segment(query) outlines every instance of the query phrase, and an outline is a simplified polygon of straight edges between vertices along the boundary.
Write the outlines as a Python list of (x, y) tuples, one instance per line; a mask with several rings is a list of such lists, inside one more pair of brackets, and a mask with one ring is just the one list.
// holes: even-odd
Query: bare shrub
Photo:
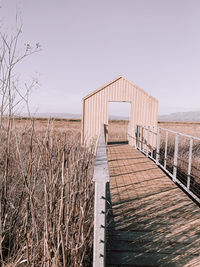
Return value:
[(0, 246), (0, 255), (2, 266), (91, 266), (92, 250), (93, 214), (93, 196), (94, 192), (92, 180), (93, 162), (94, 156), (93, 147), (85, 148), (80, 145), (80, 133), (59, 131), (52, 130), (50, 121), (45, 131), (35, 127), (33, 120), (26, 128), (18, 127), (13, 120), (8, 139), (6, 130), (1, 129), (0, 166)]

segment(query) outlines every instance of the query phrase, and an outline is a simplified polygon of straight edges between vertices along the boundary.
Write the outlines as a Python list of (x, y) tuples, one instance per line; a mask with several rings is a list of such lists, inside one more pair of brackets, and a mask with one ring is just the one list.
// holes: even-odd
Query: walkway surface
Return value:
[(107, 147), (108, 149), (108, 160), (110, 176), (110, 199), (109, 216), (108, 216), (106, 264), (107, 267), (116, 266), (192, 266), (200, 266), (200, 208), (180, 189), (158, 168), (156, 164), (129, 145), (111, 145)]

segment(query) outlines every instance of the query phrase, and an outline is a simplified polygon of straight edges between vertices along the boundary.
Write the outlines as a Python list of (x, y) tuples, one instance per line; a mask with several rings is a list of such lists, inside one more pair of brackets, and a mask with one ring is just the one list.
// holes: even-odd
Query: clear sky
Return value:
[(163, 114), (177, 111), (200, 110), (200, 0), (194, 0), (0, 0), (1, 5), (0, 12), (0, 18), (4, 31), (10, 29), (15, 26), (15, 18), (16, 10), (20, 11), (23, 22), (23, 42), (38, 43), (42, 45), (42, 51), (26, 59), (18, 68), (22, 80), (26, 80), (34, 76), (39, 77), (40, 87), (32, 93), (30, 104), (32, 112), (37, 108), (39, 112), (81, 113), (81, 98), (118, 76), (121, 74), (159, 100), (159, 113)]

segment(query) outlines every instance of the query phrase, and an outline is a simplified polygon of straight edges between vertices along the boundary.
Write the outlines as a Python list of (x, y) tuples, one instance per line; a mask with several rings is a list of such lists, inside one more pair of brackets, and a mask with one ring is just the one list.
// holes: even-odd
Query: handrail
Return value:
[[(200, 178), (200, 169), (196, 168), (193, 164), (194, 158), (194, 154), (193, 149), (195, 140), (199, 142), (200, 138), (189, 135), (164, 128), (157, 128), (157, 131), (151, 130), (150, 126), (148, 127), (137, 125), (136, 130), (136, 148), (150, 158), (172, 178), (173, 182), (177, 183), (194, 199), (200, 204), (200, 183), (197, 183), (196, 179), (199, 180)], [(184, 155), (187, 155), (186, 160), (180, 156), (180, 140), (179, 136), (187, 138), (188, 144), (186, 147), (188, 151), (184, 151)], [(174, 134), (174, 145), (169, 143), (169, 137), (168, 133)], [(172, 146), (171, 152), (169, 152), (169, 146)], [(200, 143), (197, 144), (200, 146)]]
[(96, 155), (96, 159), (94, 167), (93, 181), (95, 182), (95, 189), (94, 212), (94, 232), (93, 255), (93, 267), (105, 267), (106, 245), (105, 235), (106, 225), (106, 184), (110, 181), (108, 166), (107, 153), (106, 148), (105, 133), (105, 129), (104, 124), (101, 129), (97, 145)]
[[(169, 129), (161, 127), (156, 128), (158, 129), (168, 132), (176, 134), (180, 134), (178, 135), (182, 136), (195, 139), (196, 140), (200, 141), (200, 138), (198, 137), (197, 137), (190, 135), (179, 132)], [(150, 132), (153, 132), (153, 130), (151, 130), (151, 128), (155, 128), (155, 127), (148, 126), (138, 125), (136, 126), (140, 127), (144, 128), (142, 129), (148, 130), (149, 127), (150, 129)], [(156, 134), (158, 133), (154, 131), (155, 134)]]
[(158, 128), (164, 131), (170, 132), (176, 134), (180, 134), (178, 135), (182, 136), (195, 139), (196, 140), (200, 141), (200, 138), (190, 135), (182, 133), (172, 130), (165, 128), (160, 128), (160, 127)]

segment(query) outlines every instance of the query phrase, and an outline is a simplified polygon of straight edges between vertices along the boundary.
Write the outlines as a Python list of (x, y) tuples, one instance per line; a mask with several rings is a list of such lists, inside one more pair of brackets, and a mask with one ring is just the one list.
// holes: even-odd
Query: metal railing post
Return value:
[(142, 152), (142, 126), (140, 126), (140, 149)]
[(151, 145), (151, 156), (153, 159), (153, 153), (154, 139), (154, 127), (152, 127), (152, 132)]
[(166, 165), (167, 155), (168, 141), (168, 131), (166, 131), (165, 144), (165, 148), (164, 161), (164, 167), (166, 170)]
[(146, 127), (142, 126), (142, 152), (144, 152), (145, 142), (144, 143), (145, 139), (145, 128)]
[(136, 124), (135, 131), (135, 147), (137, 150), (138, 146), (138, 142), (139, 132), (138, 128), (140, 127), (137, 125)]
[(160, 150), (160, 128), (158, 128), (157, 133), (157, 141), (156, 156), (156, 163), (158, 166), (159, 162), (160, 154), (159, 156)]
[[(194, 149), (194, 140), (200, 142), (200, 138), (190, 135), (174, 131), (169, 129), (163, 128), (158, 128), (157, 135), (156, 155), (156, 159), (152, 158), (156, 163), (158, 165), (171, 177), (173, 181), (183, 188), (189, 195), (199, 203), (200, 203), (200, 191), (198, 186), (191, 184), (191, 179), (198, 179), (199, 175), (199, 168), (193, 167), (194, 153), (196, 157)], [(181, 168), (181, 164), (179, 167), (179, 160), (181, 149), (179, 143), (181, 144), (181, 140), (180, 137), (185, 137), (189, 139), (188, 155), (187, 170)], [(161, 138), (161, 130), (166, 132), (164, 148), (164, 164), (160, 164), (160, 160)], [(171, 138), (170, 134), (175, 134), (174, 151), (172, 157), (169, 149), (171, 146), (169, 142)], [(153, 145), (156, 133), (154, 131), (154, 138), (152, 137), (150, 138)], [(183, 175), (184, 176), (180, 177), (178, 172), (179, 168)], [(169, 155), (169, 159), (172, 158), (173, 165), (171, 161), (167, 161)], [(191, 169), (194, 168), (195, 172), (193, 174)], [(154, 153), (153, 154), (154, 157)]]
[(148, 158), (149, 150), (149, 138), (150, 126), (148, 126), (147, 135), (147, 149), (146, 154)]
[(191, 138), (190, 140), (189, 155), (188, 164), (188, 168), (187, 183), (187, 189), (190, 190), (190, 178), (191, 172), (192, 160), (192, 156), (193, 142), (193, 138)]
[(174, 155), (174, 159), (173, 174), (173, 179), (174, 183), (176, 181), (177, 171), (178, 156), (178, 147), (179, 135), (178, 133), (176, 134), (175, 143)]
[(141, 145), (141, 150), (143, 153), (143, 145), (144, 133), (143, 126), (141, 126), (141, 143), (142, 147)]

